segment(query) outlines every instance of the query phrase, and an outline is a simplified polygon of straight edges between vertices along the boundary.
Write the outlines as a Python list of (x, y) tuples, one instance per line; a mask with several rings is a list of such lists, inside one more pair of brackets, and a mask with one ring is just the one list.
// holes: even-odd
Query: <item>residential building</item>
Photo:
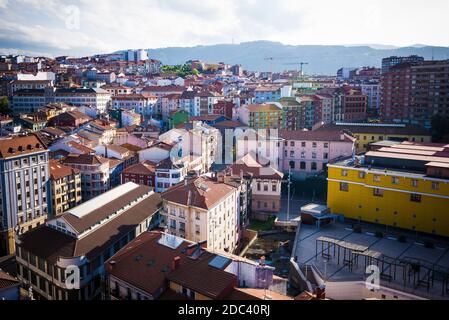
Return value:
[(131, 110), (145, 117), (148, 117), (152, 115), (154, 110), (153, 109), (157, 101), (156, 97), (150, 94), (140, 93), (142, 94), (122, 94), (113, 96), (111, 102), (112, 108), (117, 109), (123, 109), (131, 111)]
[(355, 149), (355, 138), (341, 131), (280, 131), (280, 136), (283, 140), (283, 151), (280, 156), (282, 160), (280, 170), (287, 174), (290, 170), (294, 179), (303, 179), (311, 175), (315, 175), (320, 172), (327, 170), (327, 164), (335, 159), (351, 157), (354, 153)]
[(403, 57), (393, 56), (382, 59), (382, 74), (384, 74), (390, 71), (392, 67), (405, 63), (418, 63), (424, 61), (424, 58), (416, 55), (410, 55), (412, 56)]
[(281, 94), (281, 86), (276, 85), (272, 85), (270, 86), (263, 86), (257, 87), (254, 91), (254, 100), (256, 104), (263, 104), (271, 102), (276, 102), (282, 97)]
[(332, 213), (341, 214), (350, 219), (384, 225), (397, 228), (448, 237), (449, 233), (449, 223), (445, 208), (449, 208), (449, 149), (447, 145), (415, 142), (403, 142), (386, 146), (374, 151), (367, 152), (365, 156), (328, 165), (328, 206)]
[(155, 183), (156, 168), (155, 164), (148, 161), (137, 163), (133, 165), (129, 166), (122, 171), (121, 176), (121, 183), (123, 184), (129, 182), (133, 182), (137, 184), (149, 186), (154, 188), (156, 184)]
[(50, 122), (49, 120), (49, 125), (57, 127), (73, 127), (77, 128), (86, 123), (92, 120), (92, 118), (77, 110), (72, 110), (74, 111), (68, 111), (51, 118)]
[(303, 124), (305, 117), (305, 109), (301, 103), (301, 99), (294, 97), (287, 98), (283, 98), (278, 101), (282, 106), (282, 129), (287, 130), (298, 130), (306, 127), (304, 123)]
[(239, 120), (244, 124), (254, 129), (279, 129), (282, 124), (282, 108), (280, 105), (272, 104), (253, 104), (241, 106), (238, 110)]
[(377, 80), (376, 82), (372, 81), (373, 82), (365, 83), (361, 84), (360, 87), (362, 94), (366, 95), (367, 99), (367, 105), (366, 103), (367, 112), (367, 116), (370, 117), (378, 117), (380, 113), (381, 99), (381, 86), (379, 82)]
[(81, 178), (80, 171), (77, 169), (63, 165), (58, 160), (50, 160), (49, 164), (50, 166), (50, 180), (52, 197), (51, 198), (51, 206), (49, 212), (51, 216), (58, 216), (67, 211), (81, 204), (82, 199), (81, 188)]
[(166, 228), (169, 233), (186, 239), (195, 242), (199, 242), (206, 241), (208, 249), (229, 252), (233, 252), (239, 243), (238, 233), (239, 225), (239, 194), (237, 188), (227, 184), (220, 180), (204, 176), (196, 178), (187, 178), (184, 182), (170, 188), (161, 194), (163, 200), (162, 223)]
[(363, 121), (367, 119), (367, 96), (358, 89), (352, 87), (344, 86), (341, 90), (341, 109), (342, 115), (340, 118), (344, 121), (350, 122), (355, 121)]
[(33, 135), (1, 139), (0, 142), (0, 252), (7, 254), (13, 254), (15, 250), (14, 240), (15, 232), (26, 232), (44, 223), (47, 218), (51, 193), (50, 194), (49, 165), (49, 156), (47, 148), (37, 135)]
[(272, 166), (266, 164), (266, 160), (254, 153), (250, 152), (230, 167), (233, 173), (246, 175), (250, 175), (252, 178), (252, 205), (251, 209), (253, 216), (256, 214), (268, 215), (273, 213), (277, 213), (281, 208), (281, 185), (283, 176), (283, 173), (277, 170)]
[[(159, 210), (161, 203), (160, 196), (152, 191), (150, 187), (127, 183), (68, 211), (60, 216), (50, 220), (40, 227), (30, 232), (20, 235), (17, 239), (18, 250), (16, 254), (18, 277), (23, 285), (31, 287), (36, 298), (51, 300), (83, 300), (100, 299), (103, 292), (104, 264), (107, 260), (141, 233), (157, 225), (159, 218)], [(79, 274), (79, 281), (69, 281), (67, 277), (75, 273)]]
[(104, 193), (110, 189), (110, 165), (109, 160), (100, 156), (87, 154), (81, 154), (79, 155), (69, 155), (61, 162), (65, 165), (79, 170), (81, 174), (81, 180), (82, 200), (87, 201)]
[(95, 109), (100, 114), (105, 113), (108, 106), (109, 106), (111, 98), (110, 94), (106, 90), (99, 88), (84, 89), (78, 88), (63, 88), (47, 87), (44, 89), (22, 89), (17, 91), (13, 94), (12, 105), (13, 112), (16, 114), (23, 113), (32, 113), (37, 112), (39, 108), (51, 103), (64, 103), (76, 106), (89, 106)]

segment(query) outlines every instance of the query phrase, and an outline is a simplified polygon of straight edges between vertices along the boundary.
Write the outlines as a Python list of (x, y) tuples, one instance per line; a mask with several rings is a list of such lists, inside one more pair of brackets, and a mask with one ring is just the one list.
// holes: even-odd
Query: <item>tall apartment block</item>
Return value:
[(47, 204), (47, 200), (50, 196), (49, 179), (49, 157), (47, 148), (37, 136), (31, 135), (29, 136), (17, 137), (0, 140), (0, 253), (11, 254), (15, 252), (15, 247), (14, 238), (16, 230), (23, 233), (43, 224), (47, 217), (48, 209)]
[(432, 117), (436, 115), (445, 116), (449, 116), (449, 60), (444, 61), (425, 61), (417, 63), (410, 63), (402, 64), (392, 67), (389, 72), (383, 74), (381, 80), (381, 89), (382, 93), (381, 106), (381, 119), (385, 122), (396, 122), (418, 124), (430, 127)]
[(412, 56), (403, 57), (393, 56), (382, 59), (382, 74), (383, 74), (390, 71), (390, 67), (391, 68), (397, 65), (405, 63), (416, 63), (424, 61), (424, 58), (420, 56), (414, 55), (410, 55)]

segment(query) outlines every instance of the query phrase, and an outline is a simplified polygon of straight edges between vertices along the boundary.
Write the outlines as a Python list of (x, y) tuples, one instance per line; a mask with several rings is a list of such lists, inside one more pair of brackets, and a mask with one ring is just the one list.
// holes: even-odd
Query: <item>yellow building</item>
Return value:
[(357, 139), (356, 144), (356, 152), (359, 154), (368, 151), (369, 144), (386, 140), (399, 141), (397, 142), (405, 141), (423, 143), (427, 143), (431, 142), (431, 132), (422, 127), (402, 124), (389, 124), (367, 123), (338, 123), (334, 124), (330, 124), (319, 127), (315, 130), (346, 130), (350, 133)]
[(266, 104), (253, 104), (241, 107), (239, 110), (240, 121), (245, 124), (254, 129), (279, 129), (282, 123), (282, 110), (280, 106), (271, 102)]
[(449, 158), (447, 154), (449, 150), (449, 145), (424, 144), (404, 142), (390, 147), (383, 147), (376, 151), (370, 151), (364, 156), (355, 161), (349, 160), (328, 165), (328, 205), (332, 213), (342, 214), (347, 218), (386, 225), (399, 228), (444, 236), (449, 236)]
[(50, 160), (50, 176), (52, 200), (50, 213), (54, 216), (58, 216), (70, 209), (80, 205), (82, 201), (81, 192), (81, 179), (80, 170), (66, 166), (55, 160)]

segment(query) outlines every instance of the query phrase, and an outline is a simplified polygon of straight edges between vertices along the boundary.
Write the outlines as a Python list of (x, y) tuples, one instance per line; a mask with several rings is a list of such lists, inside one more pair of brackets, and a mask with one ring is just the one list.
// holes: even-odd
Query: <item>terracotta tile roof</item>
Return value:
[(150, 163), (151, 162), (143, 162), (128, 167), (122, 171), (122, 174), (129, 174), (148, 175), (155, 175), (155, 169), (156, 171), (155, 165)]
[(275, 105), (273, 104), (251, 104), (247, 106), (247, 109), (251, 112), (266, 112), (270, 111), (277, 112), (281, 112), (281, 109)]
[(86, 154), (92, 154), (96, 152), (94, 150), (83, 145), (75, 141), (68, 141), (66, 144), (69, 146), (74, 148), (80, 151), (81, 153)]
[(62, 162), (65, 164), (76, 164), (95, 165), (100, 165), (108, 162), (109, 160), (100, 156), (96, 155), (81, 154), (79, 155), (70, 155)]
[(248, 126), (238, 121), (226, 120), (227, 121), (222, 121), (215, 124), (212, 126), (218, 129), (219, 128), (233, 128), (244, 127), (248, 127)]
[(120, 146), (134, 152), (138, 152), (138, 151), (142, 150), (142, 148), (131, 144), (123, 144)]
[(283, 178), (283, 173), (275, 169), (269, 165), (263, 165), (260, 163), (266, 163), (266, 160), (259, 159), (259, 156), (251, 152), (246, 155), (240, 159), (234, 164), (229, 166), (233, 173), (239, 175), (241, 171), (244, 174), (250, 174), (253, 178), (270, 179), (278, 180)]
[[(179, 256), (181, 259), (180, 264), (188, 262), (189, 257), (181, 252), (187, 249), (192, 243), (185, 241), (176, 249), (172, 249), (163, 245), (158, 243), (162, 233), (155, 231), (150, 231), (143, 233), (116, 254), (105, 263), (105, 269), (110, 274), (153, 295), (161, 288), (164, 288), (166, 284), (166, 277), (167, 273), (172, 271), (173, 262), (174, 258)], [(109, 263), (114, 260), (114, 264)], [(131, 268), (134, 272), (129, 272)]]
[(182, 261), (180, 267), (167, 275), (167, 279), (213, 299), (223, 299), (237, 284), (237, 277), (233, 274), (209, 265), (209, 262), (217, 256), (213, 253), (205, 252), (196, 260), (194, 260), (187, 264), (182, 265)]
[(199, 177), (195, 179), (188, 179), (181, 183), (170, 188), (161, 194), (162, 199), (187, 206), (191, 206), (205, 209), (209, 209), (213, 207), (220, 201), (235, 191), (235, 188), (229, 185), (224, 184), (207, 177)]
[(0, 158), (6, 159), (12, 157), (30, 154), (37, 152), (43, 152), (47, 149), (43, 141), (36, 135), (27, 135), (29, 136), (17, 137), (9, 138), (0, 140)]
[(80, 170), (61, 164), (58, 160), (50, 159), (49, 163), (50, 169), (50, 176), (52, 180), (57, 180), (70, 175), (75, 175), (80, 173)]

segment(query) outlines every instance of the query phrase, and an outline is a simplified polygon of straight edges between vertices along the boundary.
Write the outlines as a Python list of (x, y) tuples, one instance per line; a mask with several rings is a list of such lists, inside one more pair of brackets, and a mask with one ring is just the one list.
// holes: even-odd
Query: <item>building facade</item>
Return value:
[(35, 135), (21, 137), (17, 137), (0, 140), (0, 197), (1, 201), (0, 210), (0, 251), (6, 254), (13, 254), (15, 250), (14, 238), (15, 230), (19, 232), (26, 232), (44, 223), (48, 215), (48, 205), (51, 196), (50, 189), (49, 155), (46, 147), (42, 141)]
[(445, 208), (449, 208), (449, 159), (447, 155), (448, 147), (442, 144), (430, 144), (403, 142), (369, 152), (363, 157), (336, 163), (329, 165), (328, 184), (328, 205), (332, 213), (341, 214), (350, 219), (384, 225), (397, 228), (448, 237), (449, 233), (449, 223)]

